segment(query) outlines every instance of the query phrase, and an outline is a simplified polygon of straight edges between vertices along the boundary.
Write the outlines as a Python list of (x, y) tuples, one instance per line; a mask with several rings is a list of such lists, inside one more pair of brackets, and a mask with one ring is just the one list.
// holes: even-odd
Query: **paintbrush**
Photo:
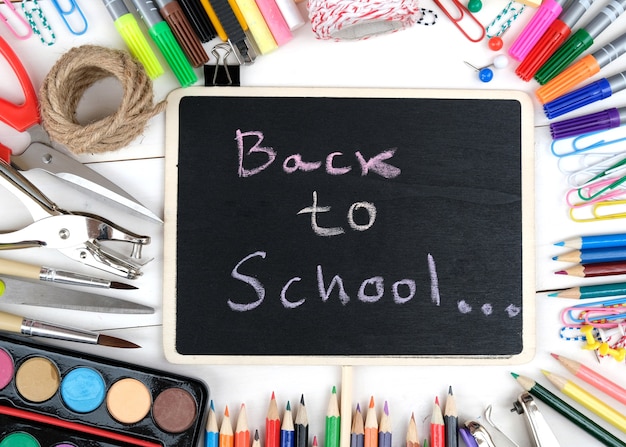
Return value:
[(82, 274), (60, 270), (48, 267), (35, 265), (6, 259), (0, 259), (0, 274), (23, 278), (68, 285), (83, 286), (114, 289), (137, 289), (137, 287), (124, 283), (102, 279)]
[(61, 340), (78, 342), (120, 348), (139, 348), (140, 346), (125, 340), (91, 331), (59, 325), (31, 319), (5, 312), (0, 312), (0, 331), (4, 331), (19, 334), (31, 336), (37, 336)]

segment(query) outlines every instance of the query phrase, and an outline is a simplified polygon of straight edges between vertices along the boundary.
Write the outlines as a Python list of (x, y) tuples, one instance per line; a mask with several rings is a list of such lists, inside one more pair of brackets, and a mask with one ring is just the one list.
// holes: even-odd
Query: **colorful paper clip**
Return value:
[[(622, 152), (623, 148), (617, 144), (626, 141), (626, 136), (622, 135), (626, 132), (626, 126), (622, 126), (608, 130), (604, 130), (586, 133), (575, 137), (563, 139), (556, 139), (551, 142), (551, 153), (557, 157), (565, 157), (580, 154), (583, 152), (599, 149)], [(560, 151), (561, 146), (565, 146), (568, 150)], [(618, 134), (613, 139), (613, 134)]]
[(505, 33), (518, 17), (522, 14), (525, 9), (526, 5), (511, 0), (485, 29), (487, 38), (498, 37)]
[(17, 21), (17, 25), (24, 27), (24, 32), (18, 31), (15, 26), (11, 24), (12, 19), (10, 19), (0, 12), (0, 17), (5, 23), (8, 28), (15, 37), (19, 39), (24, 40), (30, 37), (33, 33), (32, 29), (26, 20), (19, 14), (14, 6), (10, 0), (4, 3), (9, 9), (13, 16), (14, 21)]
[[(450, 0), (455, 8), (457, 9), (457, 15), (453, 16), (450, 11), (444, 7), (441, 0), (434, 0), (436, 4), (461, 32), (466, 38), (472, 42), (479, 42), (485, 37), (486, 33), (485, 29), (483, 26), (467, 8), (458, 0)], [(463, 27), (462, 23), (466, 17), (476, 25), (479, 31), (478, 33), (478, 37), (472, 37), (468, 31)]]
[(56, 42), (56, 37), (43, 12), (37, 1), (38, 0), (23, 0), (21, 4), (22, 9), (31, 28), (34, 34), (38, 36), (43, 44), (50, 46)]
[(561, 319), (563, 324), (570, 327), (583, 327), (591, 325), (596, 328), (613, 328), (622, 320), (626, 320), (626, 298), (623, 297), (614, 299), (591, 303), (584, 303), (564, 308), (561, 313)]
[[(76, 0), (67, 0), (70, 6), (66, 9), (62, 8), (58, 0), (51, 0), (56, 9), (60, 15), (66, 26), (71, 33), (78, 36), (84, 34), (88, 28), (88, 23)], [(82, 28), (77, 30), (72, 27), (69, 21), (78, 23)]]

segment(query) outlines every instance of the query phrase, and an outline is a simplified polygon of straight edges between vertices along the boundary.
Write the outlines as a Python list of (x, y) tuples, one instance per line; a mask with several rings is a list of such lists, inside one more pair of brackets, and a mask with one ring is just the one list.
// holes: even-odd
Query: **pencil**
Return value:
[(622, 233), (620, 234), (596, 235), (585, 236), (568, 239), (556, 243), (557, 246), (569, 247), (575, 249), (589, 249), (621, 246), (622, 247), (626, 246), (626, 233)]
[(255, 429), (255, 433), (254, 434), (252, 443), (252, 447), (261, 447), (260, 436), (258, 430), (259, 429)]
[(622, 441), (562, 400), (547, 389), (530, 378), (513, 373), (511, 373), (516, 380), (526, 391), (546, 404), (579, 427), (603, 443), (606, 447), (626, 447), (626, 443)]
[(378, 437), (378, 443), (379, 447), (392, 447), (392, 435), (391, 418), (390, 418), (388, 402), (385, 401), (381, 418), (379, 426)]
[(611, 381), (602, 375), (590, 368), (578, 362), (556, 354), (550, 354), (556, 359), (572, 374), (577, 377), (620, 402), (626, 405), (626, 389)]
[(615, 261), (611, 262), (607, 262), (586, 264), (579, 264), (579, 265), (555, 272), (556, 274), (581, 277), (587, 277), (606, 276), (626, 274), (626, 261)]
[(206, 431), (205, 436), (205, 447), (219, 447), (219, 431), (214, 406), (213, 400), (210, 401), (209, 411), (207, 419)]
[(364, 430), (364, 447), (378, 447), (378, 422), (375, 408), (375, 404), (373, 396), (371, 396), (368, 409), (366, 414)]
[(283, 417), (280, 434), (280, 447), (295, 447), (295, 430), (290, 402), (288, 400), (286, 407)]
[(585, 299), (602, 298), (622, 296), (626, 296), (626, 282), (621, 282), (617, 283), (583, 286), (570, 288), (551, 293), (547, 296), (552, 297), (575, 299)]
[(336, 387), (333, 386), (328, 406), (325, 423), (325, 447), (339, 447), (340, 443), (340, 428), (341, 422)]
[(232, 424), (230, 418), (228, 406), (226, 406), (225, 409), (224, 414), (220, 428), (219, 435), (219, 447), (234, 447), (234, 436)]
[(308, 416), (304, 399), (304, 395), (301, 395), (300, 404), (296, 415), (294, 428), (295, 432), (295, 447), (309, 447), (308, 441), (309, 435), (309, 427)]
[(248, 425), (247, 413), (246, 409), (245, 404), (242, 403), (236, 426), (234, 440), (234, 447), (250, 447), (250, 431)]
[(417, 428), (414, 413), (412, 413), (408, 426), (406, 438), (406, 447), (420, 447)]
[(265, 446), (268, 447), (280, 447), (280, 428), (281, 424), (279, 414), (276, 398), (274, 392), (272, 392), (268, 410), (266, 417), (266, 423)]
[(430, 447), (445, 447), (445, 426), (441, 409), (438, 397), (436, 397), (432, 413), (430, 425)]
[(364, 421), (362, 413), (359, 404), (357, 404), (354, 416), (352, 422), (350, 440), (350, 447), (364, 447)]
[(579, 263), (593, 263), (604, 262), (621, 261), (626, 260), (626, 247), (607, 247), (603, 248), (582, 250), (576, 250), (560, 255), (553, 257), (553, 260), (564, 262)]
[(445, 439), (445, 447), (458, 447), (458, 415), (457, 411), (456, 400), (452, 391), (451, 385), (449, 388), (444, 411)]
[(575, 383), (556, 374), (546, 371), (541, 371), (557, 389), (609, 423), (622, 431), (626, 433), (626, 416), (622, 414), (579, 386)]

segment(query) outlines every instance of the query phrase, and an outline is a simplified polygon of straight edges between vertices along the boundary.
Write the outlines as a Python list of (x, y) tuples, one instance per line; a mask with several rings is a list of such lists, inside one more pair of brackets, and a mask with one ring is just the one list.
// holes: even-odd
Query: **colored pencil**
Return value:
[(582, 264), (563, 270), (555, 272), (557, 274), (581, 277), (587, 277), (606, 276), (626, 274), (626, 261), (616, 261), (612, 262), (608, 262), (587, 264)]
[(233, 429), (229, 413), (228, 405), (227, 407), (226, 405), (219, 433), (219, 447), (234, 447), (234, 436)]
[(550, 297), (577, 299), (612, 298), (610, 297), (626, 296), (626, 282), (620, 282), (618, 283), (605, 284), (597, 285), (583, 286), (566, 289), (555, 292), (548, 295)]
[(368, 408), (366, 414), (364, 430), (364, 447), (378, 447), (378, 421), (375, 408), (375, 404), (373, 396), (371, 396)]
[(340, 434), (341, 418), (340, 416), (336, 387), (333, 386), (328, 406), (325, 423), (325, 447), (339, 447), (340, 443)]
[(623, 246), (626, 246), (626, 233), (620, 234), (594, 235), (578, 237), (564, 240), (554, 245), (568, 247), (576, 249), (588, 249)]
[(385, 401), (380, 421), (378, 433), (378, 443), (379, 447), (392, 447), (392, 433), (391, 418), (390, 418), (388, 402)]
[(438, 397), (436, 397), (432, 413), (430, 424), (430, 447), (445, 447), (445, 426), (442, 411), (440, 406)]
[(356, 408), (352, 422), (350, 440), (350, 447), (364, 447), (364, 421), (360, 406), (361, 405), (357, 404)]
[(309, 447), (309, 441), (308, 443), (309, 433), (309, 427), (308, 416), (304, 399), (304, 395), (301, 395), (300, 404), (296, 415), (295, 422), (295, 447)]
[(316, 435), (315, 437), (314, 435), (312, 443), (312, 447), (318, 447), (318, 443)]
[(254, 434), (252, 443), (252, 447), (261, 447), (260, 436), (258, 430), (259, 429), (256, 429)]
[(626, 433), (626, 416), (622, 414), (573, 382), (556, 374), (546, 371), (542, 371), (551, 383), (560, 391), (617, 428)]
[(242, 403), (236, 426), (234, 440), (234, 447), (250, 447), (250, 431), (248, 425), (247, 413), (246, 409), (245, 404)]
[(513, 373), (511, 373), (518, 383), (529, 393), (556, 411), (582, 429), (603, 443), (606, 447), (626, 447), (626, 442), (622, 441), (571, 406), (544, 387), (530, 378)]
[(290, 403), (288, 400), (286, 407), (283, 417), (280, 434), (280, 447), (295, 447), (295, 429), (293, 421), (293, 417)]
[(420, 447), (417, 428), (414, 413), (412, 413), (408, 426), (406, 438), (406, 447)]
[(219, 430), (213, 400), (211, 400), (207, 420), (206, 430), (205, 437), (205, 447), (219, 447)]
[(449, 388), (444, 410), (445, 440), (445, 447), (458, 447), (458, 415), (456, 403), (456, 400), (452, 391), (451, 385)]
[(272, 393), (266, 417), (265, 447), (280, 447), (280, 429), (281, 423), (275, 394), (273, 391)]
[(626, 247), (607, 247), (603, 248), (582, 250), (576, 250), (560, 255), (553, 257), (553, 260), (564, 262), (579, 263), (588, 264), (602, 262), (609, 262), (626, 260)]
[(574, 360), (555, 354), (550, 354), (556, 359), (572, 374), (577, 377), (620, 402), (626, 405), (626, 389), (611, 381), (602, 375), (590, 368)]

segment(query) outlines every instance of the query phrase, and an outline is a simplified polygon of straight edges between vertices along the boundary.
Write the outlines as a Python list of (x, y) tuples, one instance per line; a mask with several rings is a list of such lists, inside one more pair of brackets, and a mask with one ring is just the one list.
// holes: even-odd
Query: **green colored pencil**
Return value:
[(325, 447), (339, 447), (340, 443), (340, 416), (336, 387), (333, 386), (326, 417), (325, 426)]
[(617, 283), (585, 286), (571, 288), (552, 293), (547, 296), (551, 297), (577, 299), (610, 298), (608, 297), (626, 296), (626, 282)]
[(536, 397), (544, 403), (551, 407), (579, 427), (593, 436), (605, 445), (609, 447), (626, 447), (626, 443), (622, 441), (571, 406), (542, 386), (530, 378), (513, 373), (512, 375), (523, 388), (532, 395)]

